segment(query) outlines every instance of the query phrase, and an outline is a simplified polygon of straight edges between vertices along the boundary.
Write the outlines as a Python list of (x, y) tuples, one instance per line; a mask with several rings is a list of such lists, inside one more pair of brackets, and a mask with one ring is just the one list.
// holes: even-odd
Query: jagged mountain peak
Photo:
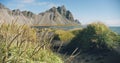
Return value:
[(27, 17), (33, 17), (33, 15), (35, 15), (33, 12), (29, 11), (25, 11), (27, 10), (23, 11), (22, 10), (22, 14)]
[(56, 12), (57, 10), (57, 8), (55, 7), (53, 7), (48, 10), (51, 12)]
[(66, 10), (66, 8), (63, 4), (62, 6), (58, 6), (58, 9), (61, 9)]
[(21, 13), (22, 12), (18, 9), (14, 9), (13, 11), (12, 9), (12, 14), (15, 15), (20, 15)]
[(0, 3), (0, 8), (4, 8), (5, 6), (4, 5)]
[(42, 26), (46, 26), (61, 25), (74, 25), (79, 24), (79, 22), (75, 20), (74, 19), (74, 18), (72, 14), (68, 9), (67, 11), (64, 5), (57, 7), (53, 7), (46, 11), (38, 14), (36, 14), (30, 11), (25, 11), (27, 10), (23, 11), (18, 10), (20, 9), (11, 10), (5, 9), (6, 7), (4, 5), (0, 4), (0, 8), (2, 8), (0, 12), (0, 14), (5, 16), (7, 19), (6, 19), (2, 16), (0, 16), (1, 19), (2, 17), (2, 19), (10, 22), (10, 19), (12, 22), (12, 19), (18, 18), (18, 23), (23, 24), (37, 25)]
[(0, 9), (9, 9), (6, 7), (1, 3), (0, 4)]
[(66, 11), (66, 9), (64, 5), (62, 5), (62, 6), (57, 8), (58, 12), (63, 15), (65, 15)]

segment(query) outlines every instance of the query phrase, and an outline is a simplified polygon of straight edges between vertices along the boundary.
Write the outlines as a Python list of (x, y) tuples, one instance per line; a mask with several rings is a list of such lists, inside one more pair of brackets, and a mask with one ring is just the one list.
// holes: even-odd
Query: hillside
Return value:
[(62, 25), (77, 25), (81, 23), (77, 20), (75, 20), (72, 14), (68, 9), (67, 11), (64, 5), (60, 7), (53, 7), (48, 10), (47, 10), (44, 12), (37, 14), (34, 13), (30, 11), (25, 11), (27, 10), (23, 11), (18, 10), (20, 9), (11, 10), (3, 5), (3, 4), (0, 3), (0, 22), (5, 22), (10, 23), (14, 20), (16, 19), (17, 23), (22, 24), (34, 25), (43, 26), (47, 26)]

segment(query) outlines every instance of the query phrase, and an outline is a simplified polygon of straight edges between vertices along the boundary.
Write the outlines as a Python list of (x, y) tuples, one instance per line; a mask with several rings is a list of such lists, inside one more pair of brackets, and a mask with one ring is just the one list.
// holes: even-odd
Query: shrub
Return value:
[(78, 29), (75, 29), (69, 31), (76, 36), (78, 34), (82, 31), (82, 28)]
[(115, 39), (117, 36), (118, 35), (113, 32), (105, 25), (103, 23), (97, 22), (98, 23), (94, 23), (90, 24), (80, 32), (79, 31), (79, 35), (78, 33), (75, 38), (67, 45), (69, 46), (66, 46), (67, 51), (69, 47), (70, 48), (72, 49), (70, 50), (69, 48), (69, 51), (73, 50), (76, 48), (78, 48), (84, 51), (89, 50), (98, 50), (111, 49), (115, 47), (116, 47), (117, 41), (115, 41)]

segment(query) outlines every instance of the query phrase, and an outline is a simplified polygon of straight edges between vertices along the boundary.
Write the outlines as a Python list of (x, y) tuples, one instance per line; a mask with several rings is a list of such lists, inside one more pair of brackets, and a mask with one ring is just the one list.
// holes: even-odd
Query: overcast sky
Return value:
[(54, 6), (58, 7), (57, 6), (65, 5), (66, 8), (71, 11), (74, 17), (74, 18), (79, 19), (79, 21), (83, 24), (88, 24), (96, 21), (100, 21), (104, 23), (109, 26), (120, 26), (120, 0), (0, 0), (0, 3), (4, 4), (7, 7), (11, 9), (16, 9), (25, 10), (32, 11), (32, 12), (37, 14), (38, 13), (43, 12)]

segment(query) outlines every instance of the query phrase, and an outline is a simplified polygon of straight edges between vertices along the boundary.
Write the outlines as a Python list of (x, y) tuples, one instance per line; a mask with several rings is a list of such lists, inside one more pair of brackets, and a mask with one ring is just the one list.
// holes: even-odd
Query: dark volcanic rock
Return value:
[(79, 20), (76, 19), (75, 22), (79, 24), (81, 24)]
[(69, 11), (67, 11), (66, 14), (66, 18), (71, 21), (75, 21), (74, 20), (72, 13)]
[(66, 16), (66, 9), (64, 5), (62, 6), (57, 8), (58, 11), (61, 15)]
[(67, 11), (64, 5), (62, 6), (57, 8), (58, 12), (63, 16), (69, 20), (71, 21), (75, 21), (74, 20), (72, 13), (68, 10)]
[(18, 9), (14, 9), (16, 10), (12, 10), (12, 14), (15, 15), (20, 15), (21, 13), (22, 12)]
[(33, 17), (34, 13), (33, 13), (29, 11), (22, 11), (22, 14), (27, 17)]

